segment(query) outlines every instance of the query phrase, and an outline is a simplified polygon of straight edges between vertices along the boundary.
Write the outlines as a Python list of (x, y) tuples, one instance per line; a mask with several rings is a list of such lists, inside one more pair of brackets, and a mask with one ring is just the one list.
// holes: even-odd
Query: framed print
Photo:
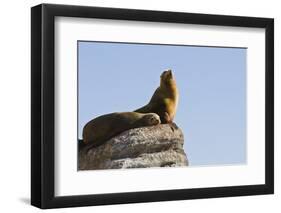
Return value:
[(274, 21), (270, 18), (244, 17), (156, 11), (120, 9), (94, 7), (42, 4), (31, 8), (31, 100), (32, 120), (31, 155), (31, 204), (40, 208), (52, 208), (114, 204), (251, 195), (270, 194), (274, 192), (274, 44)]

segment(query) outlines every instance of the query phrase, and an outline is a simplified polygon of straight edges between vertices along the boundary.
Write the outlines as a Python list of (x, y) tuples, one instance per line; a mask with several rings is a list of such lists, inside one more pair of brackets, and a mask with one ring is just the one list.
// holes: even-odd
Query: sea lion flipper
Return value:
[(163, 118), (164, 122), (162, 123), (171, 123), (172, 121), (172, 120), (169, 114), (167, 113), (169, 112), (164, 112), (164, 117), (163, 115), (164, 120)]

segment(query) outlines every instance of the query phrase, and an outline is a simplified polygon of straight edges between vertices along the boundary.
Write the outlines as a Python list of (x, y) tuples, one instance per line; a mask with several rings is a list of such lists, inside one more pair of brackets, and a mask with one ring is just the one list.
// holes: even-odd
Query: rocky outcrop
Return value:
[(188, 166), (188, 161), (186, 155), (183, 149), (184, 137), (182, 131), (174, 124), (162, 124), (160, 125), (131, 129), (120, 134), (109, 140), (102, 145), (88, 150), (84, 149), (79, 151), (79, 170), (110, 169), (133, 168), (162, 167), (167, 167)]

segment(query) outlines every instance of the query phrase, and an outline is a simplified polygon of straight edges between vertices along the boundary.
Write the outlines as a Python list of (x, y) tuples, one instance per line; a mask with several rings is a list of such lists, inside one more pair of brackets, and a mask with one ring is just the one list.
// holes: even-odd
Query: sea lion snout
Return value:
[(161, 74), (161, 78), (173, 78), (173, 74), (171, 69), (169, 69), (165, 71)]
[(171, 69), (170, 69), (166, 71), (168, 73), (166, 74), (172, 76), (172, 74), (173, 74)]

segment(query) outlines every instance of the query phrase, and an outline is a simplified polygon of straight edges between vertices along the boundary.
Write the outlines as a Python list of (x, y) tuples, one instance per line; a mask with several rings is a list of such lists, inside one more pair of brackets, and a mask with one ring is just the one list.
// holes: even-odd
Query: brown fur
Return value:
[(83, 131), (83, 144), (84, 145), (80, 144), (79, 148), (83, 148), (85, 146), (89, 148), (95, 147), (100, 145), (115, 136), (127, 130), (140, 127), (156, 125), (160, 123), (160, 119), (158, 115), (154, 113), (148, 113), (146, 114), (134, 112), (123, 112), (121, 113), (113, 113), (100, 116), (90, 121), (84, 126)]
[(161, 120), (161, 123), (171, 123), (173, 120), (175, 116), (178, 102), (179, 94), (176, 83), (171, 70), (168, 70), (163, 72), (160, 77), (160, 86), (157, 88), (148, 104), (143, 107), (136, 110), (135, 111), (135, 112), (146, 113), (155, 113), (159, 115)]

